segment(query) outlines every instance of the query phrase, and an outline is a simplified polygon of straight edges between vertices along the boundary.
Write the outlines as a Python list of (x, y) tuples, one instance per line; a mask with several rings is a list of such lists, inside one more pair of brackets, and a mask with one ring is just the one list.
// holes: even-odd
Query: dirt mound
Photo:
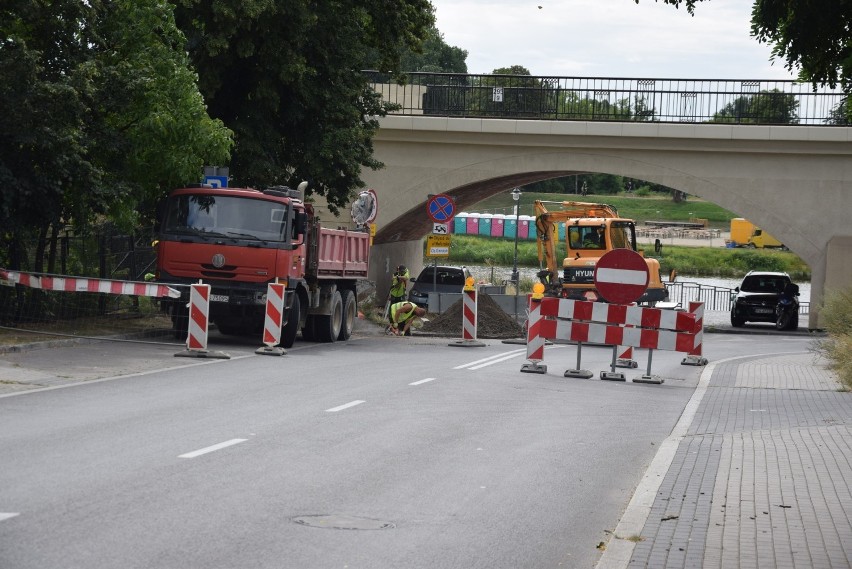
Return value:
[[(477, 339), (497, 339), (520, 338), (524, 337), (524, 329), (509, 315), (487, 294), (479, 294), (477, 310)], [(459, 300), (446, 311), (423, 325), (421, 332), (443, 336), (462, 338), (463, 300)]]

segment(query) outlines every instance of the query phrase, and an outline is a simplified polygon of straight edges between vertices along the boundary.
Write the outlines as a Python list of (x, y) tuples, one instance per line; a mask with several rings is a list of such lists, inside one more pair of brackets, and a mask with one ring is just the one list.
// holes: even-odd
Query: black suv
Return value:
[(787, 273), (779, 272), (767, 272), (751, 271), (744, 278), (740, 286), (734, 289), (735, 293), (734, 302), (731, 312), (731, 324), (735, 327), (741, 327), (747, 322), (776, 322), (776, 307), (782, 294), (786, 290), (794, 305), (794, 316), (788, 324), (789, 328), (795, 330), (798, 326), (798, 286), (793, 283)]

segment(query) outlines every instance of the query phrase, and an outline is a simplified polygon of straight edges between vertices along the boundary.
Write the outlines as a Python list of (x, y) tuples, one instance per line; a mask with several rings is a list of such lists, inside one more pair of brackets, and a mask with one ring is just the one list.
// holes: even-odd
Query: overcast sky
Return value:
[(490, 73), (496, 68), (523, 65), (534, 75), (598, 77), (713, 79), (796, 79), (784, 67), (783, 62), (770, 63), (770, 48), (750, 36), (750, 13), (753, 0), (711, 0), (698, 3), (693, 17), (682, 7), (678, 9), (652, 0), (641, 0), (638, 5), (632, 0), (430, 0), (436, 9), (437, 26), (447, 44), (467, 50), (468, 73)]

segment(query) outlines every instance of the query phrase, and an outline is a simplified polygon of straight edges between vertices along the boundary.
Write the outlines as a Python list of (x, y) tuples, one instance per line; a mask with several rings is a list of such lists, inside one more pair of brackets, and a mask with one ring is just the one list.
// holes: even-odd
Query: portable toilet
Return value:
[(453, 233), (462, 235), (466, 234), (466, 229), (467, 219), (469, 214), (466, 212), (460, 212), (454, 216), (452, 225), (453, 227)]
[(558, 241), (561, 243), (565, 242), (566, 236), (566, 224), (567, 223), (561, 222), (557, 224), (558, 228)]
[(480, 215), (479, 226), (479, 235), (487, 236), (491, 235), (492, 224), (493, 214), (488, 213), (484, 213)]
[(479, 221), (480, 213), (469, 213), (468, 215), (466, 227), (466, 233), (469, 235), (478, 235), (479, 231)]
[(503, 237), (504, 233), (504, 227), (505, 215), (501, 214), (494, 214), (491, 224), (491, 237)]
[(529, 216), (528, 238), (533, 240), (537, 239), (537, 230), (535, 222), (535, 216)]
[(503, 227), (504, 231), (503, 235), (504, 237), (514, 239), (517, 233), (517, 221), (516, 216), (512, 215), (506, 215), (504, 221)]
[(519, 216), (518, 229), (517, 227), (518, 235), (517, 233), (518, 238), (523, 239), (527, 239), (529, 232), (529, 220), (530, 216)]

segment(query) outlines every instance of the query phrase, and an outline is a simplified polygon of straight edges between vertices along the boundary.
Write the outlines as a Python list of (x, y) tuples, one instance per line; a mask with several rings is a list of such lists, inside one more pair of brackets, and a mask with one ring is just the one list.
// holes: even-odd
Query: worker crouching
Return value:
[(426, 312), (425, 308), (418, 307), (412, 302), (405, 301), (396, 303), (391, 306), (389, 312), (389, 332), (397, 336), (401, 335), (410, 336), (411, 334), (410, 327), (416, 317), (421, 317), (425, 316)]

